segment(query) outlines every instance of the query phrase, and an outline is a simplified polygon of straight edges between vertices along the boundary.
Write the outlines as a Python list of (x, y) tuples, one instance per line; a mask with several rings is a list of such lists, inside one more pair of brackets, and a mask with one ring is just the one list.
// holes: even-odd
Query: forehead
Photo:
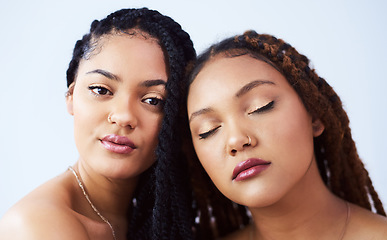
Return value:
[(190, 87), (188, 100), (195, 99), (195, 102), (200, 99), (210, 99), (233, 95), (242, 87), (248, 83), (255, 80), (268, 80), (273, 82), (277, 85), (284, 85), (288, 84), (283, 75), (270, 65), (264, 61), (253, 58), (247, 55), (242, 55), (244, 56), (232, 57), (216, 56), (207, 63), (195, 78)]
[(145, 39), (141, 37), (121, 35), (113, 35), (106, 39), (105, 40), (100, 50), (92, 55), (89, 59), (84, 59), (80, 62), (78, 76), (87, 75), (86, 73), (97, 69), (101, 69), (111, 73), (122, 79), (139, 80), (162, 79), (166, 81), (168, 76), (166, 63), (165, 62), (164, 54), (158, 42), (152, 39)]
[[(124, 56), (131, 57), (144, 58), (150, 55), (154, 57), (158, 56), (164, 59), (164, 55), (161, 47), (156, 39), (152, 38), (145, 38), (141, 35), (128, 35), (121, 33), (123, 34), (108, 35), (101, 37), (98, 41), (98, 46), (93, 49), (84, 60), (92, 60), (100, 58), (109, 61), (116, 58)], [(107, 56), (111, 57), (108, 59), (104, 58)]]
[(116, 39), (118, 37), (125, 37), (133, 39), (149, 40), (147, 41), (158, 43), (156, 44), (160, 45), (159, 40), (152, 36), (148, 33), (136, 28), (132, 28), (134, 29), (120, 30), (116, 29), (112, 29), (110, 32), (103, 34), (99, 36), (92, 35), (91, 39), (86, 47), (85, 52), (83, 55), (83, 59), (89, 60), (92, 57), (99, 54), (102, 51), (106, 44), (108, 44), (112, 39)]
[(134, 29), (120, 30), (114, 29), (109, 32), (101, 35), (99, 36), (92, 35), (91, 39), (90, 39), (88, 48), (85, 53), (84, 58), (88, 59), (88, 56), (91, 56), (99, 53), (104, 47), (107, 44), (113, 39), (116, 39), (121, 37), (129, 39), (133, 39), (142, 40), (155, 43), (155, 44), (160, 45), (159, 40), (156, 38), (150, 35), (150, 34), (138, 29)]

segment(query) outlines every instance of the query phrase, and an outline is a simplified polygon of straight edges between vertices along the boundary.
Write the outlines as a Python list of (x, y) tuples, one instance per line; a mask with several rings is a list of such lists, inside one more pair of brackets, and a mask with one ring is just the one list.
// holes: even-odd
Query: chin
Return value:
[(280, 201), (281, 197), (269, 192), (256, 192), (252, 193), (239, 193), (238, 196), (233, 199), (231, 197), (230, 199), (235, 202), (241, 205), (243, 205), (249, 208), (264, 208), (269, 207), (274, 205)]
[(139, 169), (136, 170), (132, 168), (133, 169), (127, 169), (129, 170), (123, 169), (122, 168), (115, 171), (111, 172), (109, 178), (120, 180), (124, 180), (137, 179), (142, 173), (146, 171), (146, 168), (145, 170)]

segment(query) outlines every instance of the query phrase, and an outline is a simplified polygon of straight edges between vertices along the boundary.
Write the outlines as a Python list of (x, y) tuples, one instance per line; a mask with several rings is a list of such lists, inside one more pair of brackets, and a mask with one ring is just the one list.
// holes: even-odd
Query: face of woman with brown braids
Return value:
[(219, 190), (227, 197), (233, 201), (249, 207), (260, 207), (269, 206), (289, 194), (295, 189), (305, 187), (308, 183), (305, 179), (311, 165), (315, 161), (313, 145), (313, 138), (323, 133), (324, 127), (319, 120), (314, 120), (306, 110), (301, 100), (284, 76), (269, 64), (246, 55), (231, 58), (218, 55), (207, 62), (191, 84), (188, 97), (188, 114), (193, 143), (199, 159), (204, 168)]

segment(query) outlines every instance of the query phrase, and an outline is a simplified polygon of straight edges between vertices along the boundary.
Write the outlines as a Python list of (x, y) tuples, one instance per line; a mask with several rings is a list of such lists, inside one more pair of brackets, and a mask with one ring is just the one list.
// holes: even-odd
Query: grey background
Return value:
[(33, 189), (49, 179), (59, 174), (76, 161), (78, 155), (74, 144), (72, 118), (66, 111), (64, 94), (66, 90), (65, 71), (70, 60), (74, 44), (88, 30), (92, 20), (102, 18), (109, 13), (122, 8), (147, 6), (170, 16), (182, 25), (190, 34), (199, 53), (213, 42), (249, 29), (253, 29), (261, 33), (269, 33), (284, 39), (311, 59), (319, 74), (333, 86), (341, 98), (350, 117), (353, 136), (357, 144), (360, 156), (364, 161), (383, 202), (387, 204), (386, 174), (387, 162), (385, 157), (387, 128), (386, 91), (387, 87), (385, 70), (386, 66), (387, 46), (386, 41), (387, 1), (370, 0), (340, 1), (335, 0), (315, 1), (306, 0), (294, 1), (279, 0), (275, 1), (244, 0), (234, 1), (214, 1), (208, 0), (186, 1), (182, 0), (112, 1), (87, 0), (47, 1), (42, 0), (34, 1), (21, 0), (7, 1), (1, 0), (0, 17), (1, 26), (0, 51), (0, 77), (1, 81), (0, 108), (0, 218), (6, 210)]

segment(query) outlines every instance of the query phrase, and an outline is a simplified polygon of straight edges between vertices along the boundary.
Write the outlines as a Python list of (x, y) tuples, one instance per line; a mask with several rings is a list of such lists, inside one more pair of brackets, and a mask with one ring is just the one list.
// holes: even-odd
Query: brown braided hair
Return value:
[[(312, 69), (309, 64), (309, 59), (283, 40), (267, 34), (259, 34), (254, 31), (247, 31), (243, 35), (239, 35), (224, 40), (212, 46), (198, 57), (197, 61), (188, 79), (190, 85), (207, 62), (217, 55), (221, 54), (227, 57), (234, 57), (244, 55), (248, 55), (254, 58), (265, 61), (282, 73), (301, 98), (308, 112), (315, 118), (320, 119), (325, 127), (323, 134), (314, 140), (315, 155), (321, 177), (328, 188), (336, 195), (345, 200), (384, 216), (386, 215), (381, 202), (373, 186), (368, 173), (358, 155), (355, 143), (352, 137), (347, 114), (343, 108), (341, 100), (331, 86)], [(190, 159), (190, 166), (195, 177), (192, 181), (195, 198), (194, 206), (198, 214), (196, 226), (197, 239), (209, 239), (223, 236), (248, 224), (250, 217), (248, 211), (244, 206), (238, 205), (229, 200), (220, 193), (204, 170), (196, 156)]]

